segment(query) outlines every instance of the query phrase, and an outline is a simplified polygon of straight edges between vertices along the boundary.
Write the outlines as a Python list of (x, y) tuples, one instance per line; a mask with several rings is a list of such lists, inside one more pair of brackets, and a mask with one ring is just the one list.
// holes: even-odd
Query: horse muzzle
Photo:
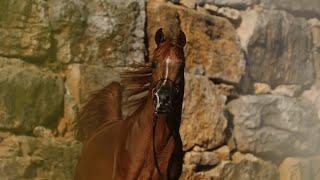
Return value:
[(174, 92), (172, 84), (168, 83), (164, 83), (164, 84), (159, 86), (159, 88), (156, 88), (154, 92), (153, 98), (154, 108), (156, 113), (163, 114), (168, 114), (172, 112), (173, 110), (173, 102)]

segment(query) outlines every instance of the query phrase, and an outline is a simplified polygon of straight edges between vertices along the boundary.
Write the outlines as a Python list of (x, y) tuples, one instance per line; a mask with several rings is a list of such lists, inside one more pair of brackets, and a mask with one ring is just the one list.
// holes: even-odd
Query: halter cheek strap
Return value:
[[(153, 145), (153, 155), (154, 163), (158, 173), (164, 179), (168, 179), (166, 178), (165, 178), (163, 173), (161, 172), (157, 158), (156, 152), (155, 141), (156, 127), (159, 116), (157, 110), (157, 108), (155, 108), (152, 125), (153, 131), (152, 137)], [(171, 80), (166, 78), (167, 79), (160, 79), (157, 84), (157, 86), (162, 82), (168, 81), (174, 85), (175, 87), (174, 91), (175, 90), (176, 92), (174, 93), (178, 93), (179, 89), (175, 83)], [(154, 95), (157, 95), (157, 93), (154, 88), (152, 91)], [(158, 104), (157, 105), (158, 107)]]
[(154, 113), (153, 121), (152, 126), (153, 124), (153, 153), (154, 163), (157, 170), (157, 171), (162, 178), (164, 176), (161, 172), (157, 158), (156, 152), (155, 141), (155, 137), (156, 129), (157, 121), (159, 117), (157, 113)]

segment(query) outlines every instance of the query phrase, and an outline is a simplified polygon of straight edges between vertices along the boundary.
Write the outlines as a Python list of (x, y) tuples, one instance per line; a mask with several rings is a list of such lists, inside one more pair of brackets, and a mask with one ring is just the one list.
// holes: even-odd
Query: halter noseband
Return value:
[(159, 95), (158, 93), (163, 85), (167, 82), (173, 86), (173, 91), (170, 92), (174, 94), (175, 95), (177, 95), (179, 92), (179, 88), (180, 90), (179, 84), (176, 83), (172, 80), (168, 78), (163, 78), (159, 80), (158, 80), (155, 86), (155, 87), (152, 88), (152, 92), (154, 104), (155, 105), (157, 106), (154, 109), (155, 113), (158, 113), (158, 109), (157, 108), (159, 102), (160, 104), (159, 99)]

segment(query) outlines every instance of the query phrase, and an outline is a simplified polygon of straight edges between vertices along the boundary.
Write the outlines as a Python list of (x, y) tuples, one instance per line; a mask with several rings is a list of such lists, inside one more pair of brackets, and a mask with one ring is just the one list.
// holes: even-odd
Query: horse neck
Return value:
[[(163, 150), (169, 149), (172, 153), (180, 139), (178, 132), (180, 123), (182, 102), (183, 95), (184, 81), (181, 87), (182, 89), (177, 106), (177, 111), (174, 113), (178, 115), (172, 116), (160, 115), (157, 121), (156, 131), (155, 136), (155, 141), (153, 141), (153, 120), (155, 114), (153, 109), (153, 105), (152, 94), (150, 90), (147, 97), (146, 103), (137, 110), (128, 120), (127, 138), (124, 142), (124, 147), (126, 147), (124, 152), (125, 156), (122, 157), (136, 163), (136, 167), (143, 166), (145, 160), (147, 159), (151, 160), (154, 156), (153, 155), (153, 142), (155, 142), (156, 154), (163, 152)], [(127, 173), (131, 174), (135, 174), (139, 172), (139, 169), (133, 168)], [(172, 143), (175, 143), (170, 145), (168, 141), (170, 138)], [(171, 124), (175, 124), (175, 126), (170, 126)], [(168, 122), (172, 122), (168, 126)], [(175, 133), (171, 133), (173, 129)], [(169, 127), (174, 128), (169, 130)]]

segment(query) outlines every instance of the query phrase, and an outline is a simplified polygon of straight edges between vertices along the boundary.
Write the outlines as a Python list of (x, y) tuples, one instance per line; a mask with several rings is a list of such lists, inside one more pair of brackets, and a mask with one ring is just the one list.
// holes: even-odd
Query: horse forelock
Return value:
[(176, 58), (185, 60), (184, 59), (184, 55), (183, 48), (178, 45), (175, 44), (168, 40), (159, 46), (157, 48), (154, 52), (154, 54), (153, 58), (159, 60), (165, 60), (168, 56), (172, 56), (171, 59), (175, 59)]

